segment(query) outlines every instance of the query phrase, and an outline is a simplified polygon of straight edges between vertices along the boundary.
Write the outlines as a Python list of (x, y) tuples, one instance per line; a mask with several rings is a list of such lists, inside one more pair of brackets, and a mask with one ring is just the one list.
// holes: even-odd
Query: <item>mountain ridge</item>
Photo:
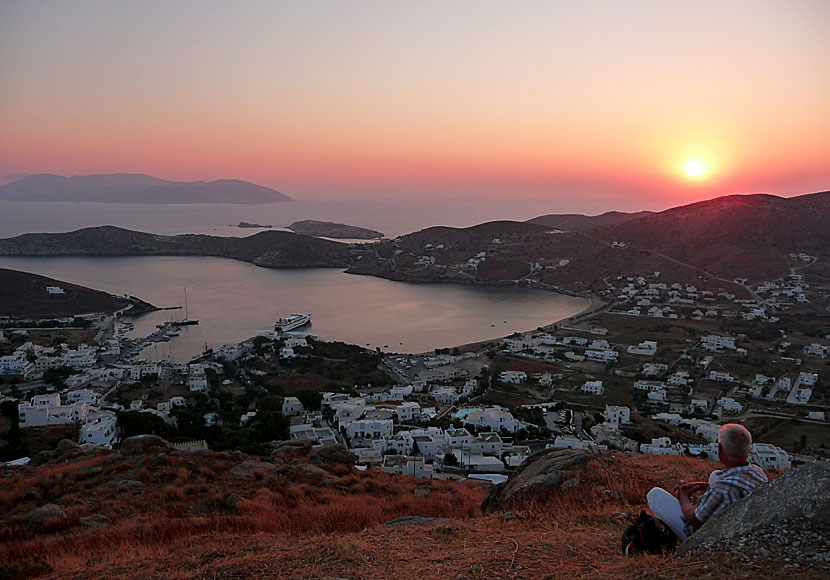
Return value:
[(292, 201), (289, 197), (271, 188), (236, 179), (220, 179), (212, 181), (179, 181), (167, 180), (139, 173), (93, 174), (67, 177), (48, 173), (27, 176), (11, 183), (0, 186), (0, 200), (47, 202), (51, 201), (113, 203), (152, 204), (228, 203), (239, 204), (256, 204)]

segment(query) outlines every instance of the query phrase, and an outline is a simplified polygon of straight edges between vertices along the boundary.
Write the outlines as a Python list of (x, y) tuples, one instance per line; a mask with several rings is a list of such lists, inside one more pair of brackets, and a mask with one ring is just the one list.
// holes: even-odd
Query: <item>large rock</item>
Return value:
[(733, 504), (709, 520), (681, 545), (681, 553), (713, 547), (721, 548), (741, 545), (755, 532), (767, 534), (769, 530), (793, 521), (814, 529), (830, 527), (830, 463), (816, 463), (789, 471), (783, 476), (757, 488), (747, 497)]
[(55, 453), (50, 450), (43, 450), (38, 452), (34, 455), (30, 461), (31, 464), (36, 466), (44, 464), (51, 460), (55, 457)]
[(272, 457), (280, 454), (289, 457), (305, 457), (312, 451), (312, 442), (306, 439), (304, 440), (291, 440), (283, 441), (275, 445), (272, 453)]
[(79, 523), (86, 528), (92, 530), (103, 528), (112, 524), (112, 520), (108, 517), (101, 514), (94, 514), (79, 518)]
[(335, 445), (329, 445), (313, 449), (309, 454), (309, 461), (318, 466), (325, 467), (334, 464), (340, 464), (353, 466), (356, 458), (355, 455), (350, 452), (342, 445), (337, 444)]
[(234, 479), (254, 479), (257, 477), (257, 473), (261, 473), (263, 475), (273, 473), (276, 468), (274, 464), (268, 462), (252, 461), (243, 461), (228, 471), (228, 476)]
[(149, 453), (155, 449), (153, 448), (164, 449), (172, 448), (169, 442), (159, 436), (146, 434), (127, 438), (122, 441), (120, 449), (120, 453), (125, 456), (145, 454)]
[(50, 503), (31, 510), (26, 516), (26, 520), (31, 523), (38, 524), (42, 523), (48, 520), (62, 519), (66, 517), (63, 509), (60, 505)]
[(77, 443), (69, 439), (61, 439), (58, 443), (55, 448), (56, 453), (61, 454), (70, 451), (78, 450), (80, 447)]
[(510, 476), (506, 482), (494, 487), (482, 504), (482, 509), (493, 511), (512, 507), (522, 502), (535, 499), (559, 485), (567, 476), (569, 470), (588, 461), (589, 457), (585, 452), (565, 449), (544, 449), (528, 457)]

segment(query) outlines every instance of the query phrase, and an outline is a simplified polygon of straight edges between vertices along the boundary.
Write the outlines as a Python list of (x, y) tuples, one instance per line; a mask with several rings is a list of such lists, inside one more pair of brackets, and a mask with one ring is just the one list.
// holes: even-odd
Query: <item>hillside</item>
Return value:
[(165, 236), (134, 231), (112, 226), (101, 226), (64, 233), (26, 234), (12, 238), (0, 239), (0, 255), (37, 256), (64, 256), (91, 255), (95, 256), (182, 255), (214, 256), (232, 258), (271, 268), (345, 267), (349, 264), (350, 249), (343, 244), (282, 231), (268, 231), (241, 238), (189, 234), (173, 236)]
[[(16, 318), (36, 318), (63, 317), (96, 312), (111, 313), (130, 304), (126, 299), (114, 296), (104, 292), (30, 273), (0, 268), (0, 315)], [(49, 294), (46, 290), (47, 286), (60, 287), (65, 292), (61, 294)]]
[(291, 230), (298, 234), (305, 235), (344, 239), (362, 239), (369, 240), (382, 238), (384, 234), (381, 232), (365, 228), (340, 223), (311, 220), (303, 220), (292, 223), (287, 229)]
[[(263, 461), (234, 452), (190, 452), (156, 447), (128, 452), (63, 450), (43, 465), (4, 469), (0, 508), (0, 578), (244, 578), (388, 578), (392, 579), (499, 578), (696, 578), (702, 575), (718, 578), (775, 578), (790, 564), (778, 550), (747, 563), (739, 554), (709, 552), (679, 559), (673, 555), (629, 557), (620, 554), (619, 542), (630, 513), (638, 513), (651, 486), (702, 479), (715, 465), (691, 458), (605, 453), (602, 465), (594, 459), (570, 472), (571, 484), (517, 510), (485, 514), (478, 507), (486, 492), (483, 484), (457, 483), (355, 471), (346, 456), (313, 452), (307, 458), (290, 445)], [(803, 565), (797, 572), (799, 578), (821, 578), (827, 571)], [(389, 521), (406, 515), (444, 519), (395, 523)]]
[(583, 231), (603, 227), (618, 225), (638, 219), (653, 215), (653, 212), (645, 211), (630, 213), (614, 211), (610, 211), (593, 217), (580, 214), (550, 214), (527, 220), (527, 222), (567, 231)]
[(0, 200), (15, 201), (49, 201), (148, 204), (228, 203), (235, 204), (254, 204), (292, 201), (289, 197), (273, 189), (244, 181), (231, 179), (185, 182), (166, 180), (142, 174), (113, 174), (87, 175), (67, 177), (49, 174), (30, 175), (9, 184), (0, 186)]
[(728, 196), (654, 213), (628, 214), (612, 213), (590, 218), (583, 216), (545, 216), (526, 222), (492, 222), (468, 228), (428, 228), (376, 246), (374, 255), (353, 266), (351, 272), (409, 281), (508, 284), (520, 282), (577, 291), (606, 289), (606, 281), (619, 275), (644, 275), (660, 271), (663, 280), (697, 285), (701, 289), (725, 288), (742, 294), (743, 290), (731, 282), (738, 277), (757, 282), (791, 274), (789, 253), (810, 255), (812, 263), (798, 262), (800, 273), (828, 277), (830, 262), (830, 191), (791, 198), (762, 195)]

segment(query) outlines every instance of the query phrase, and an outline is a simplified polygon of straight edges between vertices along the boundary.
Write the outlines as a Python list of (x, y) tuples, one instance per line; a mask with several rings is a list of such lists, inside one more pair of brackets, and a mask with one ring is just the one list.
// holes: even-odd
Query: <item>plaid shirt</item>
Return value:
[(718, 473), (717, 481), (710, 485), (707, 492), (702, 496), (694, 515), (703, 524), (709, 519), (733, 503), (749, 495), (757, 486), (767, 482), (767, 477), (761, 467), (751, 464), (726, 469)]

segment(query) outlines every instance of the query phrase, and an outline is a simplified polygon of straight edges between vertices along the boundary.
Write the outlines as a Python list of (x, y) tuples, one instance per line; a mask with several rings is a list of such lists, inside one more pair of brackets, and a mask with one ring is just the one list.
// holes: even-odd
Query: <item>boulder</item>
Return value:
[(281, 454), (290, 457), (305, 457), (312, 451), (312, 442), (309, 440), (287, 440), (279, 443), (274, 446), (272, 455)]
[(38, 524), (42, 523), (48, 520), (62, 519), (66, 517), (65, 513), (62, 507), (56, 504), (49, 503), (31, 510), (25, 517), (27, 521), (31, 523)]
[(112, 520), (106, 516), (99, 514), (94, 514), (79, 518), (79, 523), (86, 528), (93, 530), (106, 527), (112, 524)]
[(255, 479), (257, 471), (265, 474), (273, 473), (276, 467), (273, 463), (253, 461), (243, 461), (234, 467), (228, 472), (228, 476), (234, 479)]
[(681, 545), (680, 552), (685, 553), (714, 547), (723, 548), (742, 546), (753, 535), (769, 535), (769, 530), (796, 522), (803, 527), (814, 530), (830, 527), (830, 463), (816, 463), (791, 470), (779, 478), (757, 488), (747, 497), (731, 505), (708, 521)]
[(355, 455), (348, 451), (343, 445), (335, 444), (312, 449), (309, 455), (309, 461), (315, 465), (323, 467), (334, 464), (340, 464), (353, 466), (356, 458)]
[(27, 500), (32, 500), (37, 501), (42, 499), (42, 492), (38, 488), (34, 487), (28, 487), (23, 490), (23, 498)]
[(556, 449), (552, 448), (542, 450), (531, 455), (511, 474), (506, 482), (494, 487), (482, 504), (482, 509), (486, 511), (494, 511), (512, 507), (524, 501), (535, 499), (552, 489), (557, 487), (566, 479), (570, 469), (587, 462), (589, 457), (585, 452), (566, 449)]
[(61, 439), (58, 443), (55, 448), (56, 453), (61, 454), (70, 451), (78, 450), (80, 447), (77, 443), (71, 440), (67, 439)]
[(35, 466), (42, 465), (53, 459), (55, 457), (55, 453), (50, 450), (43, 450), (38, 452), (31, 458), (30, 463)]
[(156, 447), (159, 450), (172, 448), (169, 442), (158, 436), (145, 434), (131, 437), (124, 439), (121, 444), (120, 453), (125, 456), (133, 455), (146, 454), (152, 452)]

